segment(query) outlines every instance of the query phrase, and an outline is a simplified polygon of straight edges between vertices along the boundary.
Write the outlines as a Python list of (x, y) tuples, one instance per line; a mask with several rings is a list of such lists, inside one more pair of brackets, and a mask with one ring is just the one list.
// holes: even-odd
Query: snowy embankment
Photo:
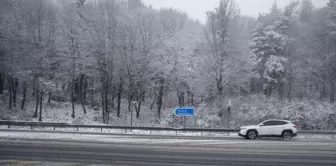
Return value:
[[(276, 118), (279, 119), (288, 119), (297, 124), (300, 130), (334, 130), (336, 125), (336, 104), (328, 103), (330, 102), (301, 100), (285, 101), (280, 102), (275, 98), (266, 99), (262, 96), (251, 95), (251, 96), (237, 98), (232, 100), (231, 119), (230, 127), (235, 128), (244, 125), (256, 124), (266, 119)], [(52, 101), (50, 105), (45, 102), (42, 114), (42, 122), (54, 122), (76, 124), (102, 124), (102, 114), (101, 110), (95, 110), (87, 105), (87, 114), (84, 114), (81, 105), (75, 105), (75, 118), (71, 118), (71, 103), (66, 103)], [(183, 127), (183, 118), (174, 116), (173, 112), (175, 108), (164, 107), (161, 113), (161, 121), (159, 122), (156, 117), (156, 108), (149, 109), (150, 102), (149, 100), (142, 105), (139, 119), (135, 118), (135, 112), (133, 112), (133, 126), (158, 127)], [(205, 103), (202, 103), (195, 107), (196, 113), (195, 117), (186, 117), (186, 127), (195, 128), (225, 128), (222, 121), (218, 116), (218, 104), (214, 103), (212, 106)], [(8, 111), (6, 100), (0, 100), (0, 120), (11, 120), (34, 121), (38, 121), (38, 118), (32, 118), (35, 108), (34, 102), (28, 102), (26, 107), (23, 111), (17, 107)], [(131, 114), (128, 110), (127, 101), (122, 100), (121, 107), (121, 117), (116, 117), (116, 113), (114, 110), (110, 115), (109, 125), (122, 126), (130, 126)]]
[[(135, 139), (140, 142), (144, 140), (155, 142), (157, 139), (159, 144), (163, 142), (160, 140), (169, 140), (188, 139), (193, 140), (193, 137), (211, 141), (219, 139), (225, 139), (242, 140), (243, 138), (239, 137), (236, 132), (229, 135), (222, 133), (205, 133), (201, 135), (200, 133), (193, 133), (179, 132), (177, 136), (176, 133), (162, 131), (160, 132), (152, 132), (137, 130), (127, 131), (127, 132), (119, 130), (103, 130), (103, 132), (92, 130), (84, 130), (79, 132), (62, 129), (60, 129), (54, 132), (50, 129), (46, 129), (42, 130), (40, 129), (35, 129), (33, 133), (28, 129), (16, 131), (15, 129), (9, 130), (1, 130), (0, 135), (0, 139), (6, 139), (29, 140), (40, 139), (63, 140), (92, 141), (107, 142), (113, 142), (120, 141), (125, 142), (129, 141), (131, 142)], [(291, 140), (296, 141), (336, 141), (336, 137), (331, 136), (333, 135), (305, 134), (300, 134)], [(276, 138), (260, 138), (263, 140), (280, 140), (282, 139)], [(4, 129), (2, 126), (0, 129)]]
[[(64, 103), (60, 102), (51, 101), (51, 104), (44, 103), (44, 106), (42, 112), (42, 121), (45, 122), (68, 123), (73, 124), (102, 124), (102, 112), (100, 108), (96, 109), (86, 106), (87, 113), (85, 115), (81, 105), (75, 105), (75, 118), (70, 117), (72, 114), (71, 103), (65, 102)], [(35, 102), (28, 102), (26, 108), (23, 110), (17, 107), (12, 109), (8, 111), (7, 104), (0, 100), (0, 120), (11, 120), (34, 121), (38, 121), (38, 118), (32, 118), (34, 114), (35, 106)], [(135, 110), (133, 113), (133, 126), (160, 126), (162, 125), (155, 123), (156, 117), (155, 109), (150, 110), (148, 106), (143, 104), (141, 111), (139, 120), (135, 117), (136, 115)], [(121, 117), (116, 117), (116, 113), (115, 110), (110, 113), (109, 125), (126, 126), (130, 125), (131, 116), (131, 112), (128, 111), (128, 106), (127, 101), (123, 100), (121, 104)], [(164, 109), (161, 116), (162, 118), (161, 124), (166, 122), (166, 118), (173, 114), (173, 109)]]
[(163, 131), (151, 130), (153, 131), (147, 130), (136, 130), (114, 129), (103, 129), (83, 128), (79, 128), (78, 132), (76, 128), (57, 128), (56, 126), (55, 131), (53, 127), (33, 127), (33, 129), (30, 128), (30, 126), (11, 126), (9, 130), (7, 125), (3, 125), (5, 126), (0, 126), (0, 130), (6, 131), (10, 130), (15, 131), (25, 131), (29, 132), (30, 131), (39, 132), (39, 131), (43, 132), (45, 131), (49, 133), (55, 132), (70, 133), (79, 133), (77, 134), (83, 133), (88, 134), (92, 133), (97, 134), (103, 133), (104, 134), (118, 134), (123, 135), (125, 134), (130, 135), (134, 134), (135, 135), (153, 135), (172, 136), (198, 136), (219, 137), (238, 137), (238, 134), (235, 132), (226, 133), (214, 132), (199, 132), (171, 131)]
[(180, 139), (155, 139), (136, 137), (129, 136), (111, 135), (103, 135), (83, 134), (61, 133), (54, 133), (34, 132), (35, 133), (27, 132), (0, 132), (0, 140), (3, 139), (16, 139), (20, 140), (21, 139), (26, 140), (24, 139), (30, 140), (34, 139), (51, 140), (71, 140), (82, 141), (109, 142), (138, 143), (149, 143), (153, 144), (158, 143), (179, 142), (182, 142), (186, 140)]

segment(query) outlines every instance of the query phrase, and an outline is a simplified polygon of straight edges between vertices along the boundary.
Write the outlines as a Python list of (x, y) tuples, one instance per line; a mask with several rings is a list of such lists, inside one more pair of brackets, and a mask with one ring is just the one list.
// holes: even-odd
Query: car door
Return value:
[(288, 123), (284, 121), (274, 121), (274, 125), (271, 130), (272, 135), (278, 135), (278, 136), (282, 134), (282, 132), (285, 128), (285, 125)]
[(260, 136), (271, 135), (271, 128), (273, 127), (273, 123), (275, 122), (272, 121), (267, 121), (263, 122), (260, 126), (259, 124), (259, 129), (258, 131)]

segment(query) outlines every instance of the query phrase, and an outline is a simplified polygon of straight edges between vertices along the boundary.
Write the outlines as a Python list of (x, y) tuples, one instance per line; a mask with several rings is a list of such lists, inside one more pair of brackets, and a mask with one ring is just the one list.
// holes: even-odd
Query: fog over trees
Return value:
[[(207, 12), (207, 22), (203, 24), (189, 18), (187, 14), (175, 9), (167, 8), (157, 10), (143, 4), (140, 0), (0, 0), (0, 113), (0, 119), (25, 119), (44, 121), (43, 115), (52, 112), (56, 103), (68, 103), (62, 109), (73, 119), (94, 119), (88, 116), (92, 112), (99, 112), (95, 121), (101, 123), (119, 125), (129, 125), (119, 119), (128, 119), (132, 110), (139, 125), (147, 125), (176, 126), (182, 124), (181, 119), (172, 113), (176, 107), (195, 107), (197, 116), (186, 123), (191, 127), (234, 127), (241, 124), (259, 121), (269, 117), (289, 119), (298, 123), (300, 127), (315, 128), (329, 128), (336, 125), (335, 99), (336, 85), (336, 0), (330, 0), (323, 8), (315, 8), (311, 0), (292, 1), (284, 8), (279, 8), (276, 1), (268, 13), (260, 13), (258, 18), (241, 15), (239, 7), (234, 0), (221, 0), (216, 8)], [(227, 109), (229, 100), (233, 101), (231, 110)], [(25, 111), (25, 118), (20, 115)]]

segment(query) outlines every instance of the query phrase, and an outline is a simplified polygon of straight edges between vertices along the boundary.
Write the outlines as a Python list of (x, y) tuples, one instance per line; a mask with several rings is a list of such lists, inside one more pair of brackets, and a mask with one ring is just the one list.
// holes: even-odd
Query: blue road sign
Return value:
[(194, 109), (192, 108), (177, 108), (178, 109), (175, 109), (174, 113), (176, 114), (174, 115), (183, 116), (194, 116)]

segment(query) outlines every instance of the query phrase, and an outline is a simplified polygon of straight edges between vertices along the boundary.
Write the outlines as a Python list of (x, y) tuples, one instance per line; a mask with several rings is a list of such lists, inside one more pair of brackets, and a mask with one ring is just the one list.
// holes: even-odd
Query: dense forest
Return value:
[[(187, 126), (198, 127), (231, 127), (248, 123), (254, 123), (267, 118), (281, 118), (293, 120), (303, 128), (317, 128), (321, 129), (334, 128), (336, 123), (336, 107), (335, 103), (336, 80), (336, 0), (331, 0), (322, 8), (315, 8), (311, 0), (293, 0), (283, 9), (279, 8), (276, 1), (268, 13), (260, 13), (257, 18), (241, 15), (234, 0), (221, 0), (216, 9), (207, 12), (207, 22), (203, 24), (196, 20), (190, 19), (187, 14), (173, 8), (164, 8), (157, 10), (143, 4), (141, 0), (2, 0), (0, 1), (0, 118), (19, 120), (26, 119), (44, 121), (43, 116), (54, 110), (57, 104), (62, 103), (62, 112), (73, 119), (82, 118), (83, 124), (92, 112), (97, 112), (94, 122), (118, 125), (129, 125), (125, 121), (133, 109), (139, 125), (179, 126), (182, 118), (174, 116), (173, 111), (176, 107), (196, 107), (196, 117), (187, 121)], [(229, 101), (232, 101), (231, 109), (227, 109)], [(54, 116), (51, 120), (56, 122), (59, 117)]]

